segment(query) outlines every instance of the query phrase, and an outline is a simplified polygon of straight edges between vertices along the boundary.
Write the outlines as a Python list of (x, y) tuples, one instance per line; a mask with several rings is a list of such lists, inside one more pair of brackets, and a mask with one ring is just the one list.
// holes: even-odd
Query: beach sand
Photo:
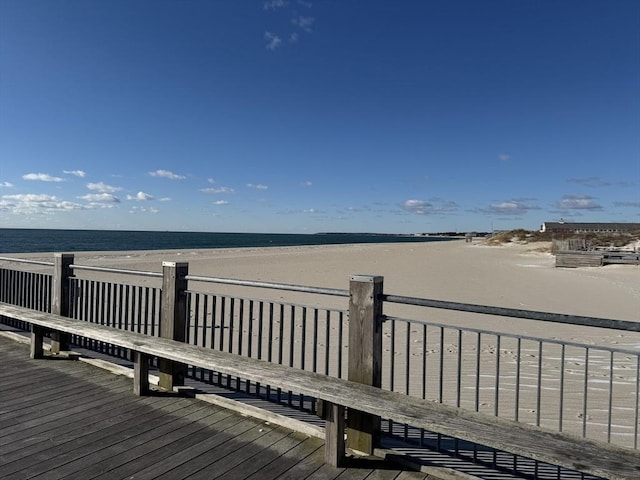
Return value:
[[(81, 264), (160, 272), (163, 261), (189, 262), (190, 274), (248, 280), (254, 280), (343, 289), (348, 289), (350, 276), (356, 274), (384, 275), (385, 293), (434, 299), (588, 316), (640, 321), (640, 267), (624, 265), (613, 265), (597, 268), (555, 268), (553, 255), (540, 251), (541, 244), (489, 246), (482, 242), (444, 241), (445, 242), (338, 245), (256, 248), (76, 253), (75, 264)], [(28, 256), (48, 260), (52, 255), (32, 254)]]
[[(164, 261), (189, 262), (189, 274), (195, 275), (282, 283), (348, 290), (351, 274), (383, 275), (385, 293), (390, 294), (502, 307), (640, 322), (640, 267), (628, 265), (612, 265), (596, 268), (555, 268), (555, 259), (550, 253), (542, 251), (546, 245), (537, 243), (490, 246), (478, 239), (472, 243), (456, 240), (437, 242), (214, 249), (111, 252), (81, 252), (75, 254), (74, 264), (160, 272)], [(560, 335), (568, 327), (538, 328), (524, 320), (482, 316), (482, 328), (507, 329), (511, 331)], [(286, 298), (290, 302), (308, 302), (333, 308), (348, 308), (347, 299), (332, 297), (309, 299), (297, 294), (260, 289), (248, 291), (267, 300)], [(464, 314), (454, 314), (439, 310), (436, 317), (448, 321), (458, 318), (465, 325), (478, 323)], [(51, 261), (52, 254), (13, 254), (17, 257)], [(203, 288), (223, 293), (239, 291), (232, 287), (208, 284)], [(412, 309), (392, 307), (386, 314), (408, 315)], [(126, 282), (133, 279), (128, 276), (113, 276), (114, 280)], [(78, 276), (94, 276), (89, 272), (77, 271)]]

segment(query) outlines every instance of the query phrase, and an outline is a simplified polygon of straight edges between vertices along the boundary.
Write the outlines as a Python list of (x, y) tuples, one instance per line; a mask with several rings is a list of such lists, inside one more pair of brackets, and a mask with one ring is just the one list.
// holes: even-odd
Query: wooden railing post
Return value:
[(149, 394), (149, 382), (148, 378), (149, 372), (149, 356), (139, 352), (133, 352), (134, 362), (134, 374), (133, 391), (135, 395), (142, 396)]
[[(65, 253), (54, 253), (54, 269), (52, 283), (52, 296), (51, 313), (65, 317), (69, 317), (69, 279), (73, 274), (70, 267), (74, 261), (74, 255)], [(51, 335), (51, 353), (58, 354), (69, 349), (70, 336), (67, 334), (56, 332)]]
[[(163, 262), (163, 278), (161, 304), (161, 322), (160, 337), (182, 342), (186, 342), (186, 296), (187, 282), (185, 278), (188, 273), (188, 262)], [(184, 380), (186, 373), (186, 365), (164, 359), (159, 359), (159, 386), (167, 390), (173, 390), (174, 386), (184, 385)]]
[[(349, 319), (349, 347), (348, 380), (377, 387), (381, 387), (382, 335), (382, 310), (383, 276), (374, 276), (356, 275), (351, 277), (350, 286)], [(369, 455), (373, 453), (380, 430), (380, 417), (349, 409), (347, 423), (347, 446), (352, 449)]]
[(344, 425), (345, 419), (345, 410), (344, 406), (336, 405), (325, 401), (324, 407), (326, 412), (325, 437), (325, 462), (332, 466), (337, 467), (343, 466), (345, 457)]
[(31, 324), (31, 329), (30, 358), (35, 359), (39, 359), (43, 358), (43, 343), (44, 331), (41, 327)]

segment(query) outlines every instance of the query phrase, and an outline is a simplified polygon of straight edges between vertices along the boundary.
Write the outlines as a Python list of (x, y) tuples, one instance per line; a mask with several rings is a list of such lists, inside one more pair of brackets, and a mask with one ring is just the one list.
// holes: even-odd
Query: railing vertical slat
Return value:
[(516, 374), (515, 387), (514, 416), (514, 420), (519, 422), (520, 400), (520, 391), (521, 369), (521, 347), (522, 339), (518, 337), (516, 348)]
[(582, 436), (586, 437), (587, 430), (588, 406), (588, 389), (589, 361), (589, 348), (585, 348), (585, 364), (584, 375), (583, 398), (583, 409), (582, 416), (583, 414), (582, 423)]
[(496, 357), (495, 362), (495, 374), (494, 397), (494, 415), (497, 416), (499, 415), (499, 402), (500, 380), (500, 360), (501, 340), (501, 336), (496, 334), (496, 348), (495, 352)]
[(541, 408), (542, 386), (542, 358), (543, 350), (542, 341), (538, 341), (538, 357), (537, 380), (537, 386), (536, 409), (536, 425), (540, 427), (541, 421)]
[(566, 345), (562, 344), (561, 347), (560, 370), (560, 376), (559, 399), (558, 406), (559, 410), (558, 415), (558, 428), (559, 432), (563, 432), (564, 418), (564, 407), (565, 385), (565, 367), (566, 349)]

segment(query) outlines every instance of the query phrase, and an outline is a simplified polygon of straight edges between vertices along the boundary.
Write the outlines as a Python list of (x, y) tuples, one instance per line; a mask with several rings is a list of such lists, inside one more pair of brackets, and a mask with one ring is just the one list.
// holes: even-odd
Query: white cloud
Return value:
[(311, 26), (315, 23), (315, 18), (313, 17), (297, 16), (299, 17), (294, 17), (291, 21), (292, 24), (298, 27), (307, 32), (312, 32)]
[(503, 202), (491, 205), (491, 208), (498, 211), (503, 212), (512, 212), (517, 211), (520, 209), (520, 205), (516, 202), (510, 201), (506, 201), (508, 202)]
[(49, 182), (61, 182), (65, 181), (61, 178), (42, 173), (31, 173), (25, 174), (22, 178), (26, 180), (31, 180)]
[(312, 182), (307, 180), (307, 181), (302, 182), (301, 185), (304, 187), (310, 187), (314, 184)]
[(83, 209), (84, 207), (79, 204), (62, 200), (54, 196), (43, 194), (19, 194), (15, 195), (4, 195), (0, 203), (2, 210), (9, 211), (15, 214), (27, 214), (50, 213), (56, 211), (65, 211)]
[(250, 183), (246, 185), (246, 186), (250, 188), (254, 188), (260, 190), (264, 190), (268, 189), (268, 186), (261, 184), (254, 184)]
[(431, 213), (432, 205), (426, 201), (414, 199), (409, 199), (401, 204), (401, 208), (410, 212), (411, 213), (419, 215), (426, 215)]
[(603, 207), (595, 202), (593, 197), (588, 196), (572, 195), (565, 195), (562, 199), (556, 203), (555, 207), (561, 210), (599, 210), (603, 208)]
[(227, 205), (229, 202), (225, 200), (219, 200), (212, 203), (215, 205)]
[(217, 188), (208, 188), (200, 189), (201, 192), (209, 194), (230, 194), (234, 193), (234, 189), (233, 188), (225, 187), (221, 187)]
[(5, 181), (0, 183), (0, 188), (12, 188), (14, 185), (10, 183)]
[(127, 195), (127, 200), (134, 201), (147, 201), (152, 200), (155, 198), (153, 196), (144, 192), (140, 191), (135, 196)]
[(456, 202), (444, 200), (436, 197), (432, 202), (416, 199), (411, 199), (407, 200), (400, 205), (401, 208), (413, 214), (420, 215), (445, 214), (450, 214), (458, 210), (459, 206)]
[(70, 171), (64, 170), (63, 173), (77, 176), (78, 177), (83, 178), (86, 176), (86, 172), (85, 172), (81, 170), (72, 170)]
[(217, 183), (216, 182), (216, 180), (212, 178), (209, 178), (207, 179), (208, 183), (213, 184)]
[(171, 201), (171, 198), (169, 197), (164, 197), (159, 199), (160, 202), (166, 202)]
[(299, 40), (299, 34), (296, 32), (294, 32), (289, 35), (289, 43), (291, 43), (293, 44), (298, 42)]
[(527, 211), (529, 209), (524, 205), (515, 201), (507, 201), (498, 203), (491, 204), (489, 209), (492, 213), (512, 215), (519, 215)]
[(268, 0), (264, 2), (264, 9), (267, 10), (275, 10), (279, 8), (282, 8), (288, 5), (288, 1), (286, 0)]
[(478, 212), (489, 215), (523, 215), (532, 210), (539, 210), (539, 207), (530, 203), (531, 199), (512, 199), (510, 200), (504, 201), (491, 204), (489, 207), (477, 210)]
[(282, 41), (280, 37), (272, 33), (267, 31), (264, 35), (264, 38), (266, 42), (266, 48), (269, 50), (275, 50), (281, 46), (282, 45)]
[(102, 203), (115, 204), (120, 203), (120, 199), (113, 195), (109, 193), (99, 193), (95, 194), (87, 194), (83, 196), (77, 197), (92, 203)]
[(150, 213), (154, 214), (159, 213), (160, 209), (159, 211), (157, 208), (150, 207), (152, 208), (142, 207), (137, 207), (133, 206), (129, 211), (129, 213), (133, 214), (140, 213)]
[(511, 160), (511, 156), (508, 154), (507, 154), (504, 153), (499, 155), (499, 159), (504, 162)]
[(181, 180), (186, 178), (185, 176), (179, 175), (174, 173), (170, 171), (160, 169), (149, 173), (152, 177), (158, 177), (165, 178), (173, 180)]
[(279, 215), (291, 215), (310, 214), (314, 215), (318, 214), (318, 215), (326, 213), (325, 211), (315, 208), (310, 208), (306, 209), (292, 209), (275, 212)]
[(89, 190), (101, 192), (106, 193), (114, 193), (114, 192), (122, 190), (122, 188), (108, 185), (102, 182), (97, 182), (99, 183), (89, 183), (86, 185)]

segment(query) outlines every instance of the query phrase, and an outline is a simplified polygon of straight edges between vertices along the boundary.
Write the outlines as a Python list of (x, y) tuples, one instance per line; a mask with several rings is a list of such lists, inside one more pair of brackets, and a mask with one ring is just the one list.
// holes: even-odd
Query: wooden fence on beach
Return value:
[[(38, 319), (52, 331), (52, 352), (60, 352), (70, 343), (122, 358), (137, 359), (134, 343), (105, 341), (104, 328), (161, 339), (290, 369), (285, 372), (307, 372), (344, 382), (345, 393), (354, 382), (397, 394), (398, 411), (404, 410), (402, 398), (424, 400), (423, 409), (435, 404), (454, 409), (452, 415), (479, 419), (476, 428), (470, 419), (465, 433), (444, 425), (434, 430), (393, 420), (395, 413), (386, 416), (359, 411), (344, 398), (342, 405), (348, 408), (347, 446), (359, 452), (374, 453), (382, 434), (411, 445), (447, 451), (454, 455), (479, 459), (485, 447), (505, 446), (497, 439), (487, 438), (485, 418), (494, 418), (504, 432), (527, 428), (519, 441), (513, 438), (510, 460), (500, 460), (494, 449), (491, 462), (510, 464), (500, 468), (526, 469), (528, 457), (556, 464), (558, 479), (566, 468), (579, 468), (586, 473), (631, 479), (613, 463), (602, 470), (602, 458), (567, 458), (549, 444), (532, 445), (533, 438), (545, 439), (546, 431), (586, 452), (599, 449), (640, 469), (638, 448), (640, 415), (640, 324), (621, 320), (570, 316), (385, 294), (382, 277), (354, 275), (347, 290), (189, 275), (188, 263), (165, 262), (160, 273), (75, 265), (73, 254), (55, 254), (53, 263), (0, 258), (7, 266), (0, 268), (0, 302), (6, 306), (1, 322), (27, 330), (32, 328), (26, 308), (40, 313)], [(311, 395), (253, 380), (250, 374), (235, 374), (195, 361), (183, 364), (167, 361), (158, 353), (156, 365), (162, 388), (172, 389), (189, 377), (271, 402), (284, 407), (324, 415), (321, 391)], [(460, 326), (454, 322), (433, 320), (433, 312), (454, 312), (458, 315), (509, 317), (516, 321), (531, 321), (603, 329), (628, 341), (601, 345)], [(288, 293), (319, 298), (333, 297), (345, 303), (343, 308), (322, 308), (322, 301), (299, 303), (283, 301)], [(52, 322), (61, 317), (96, 326), (96, 337), (71, 322), (66, 330), (57, 330)], [(238, 287), (240, 292), (279, 291), (278, 299), (262, 299), (218, 290)], [(398, 305), (416, 312), (411, 318), (382, 313)], [(457, 440), (484, 441), (471, 447)], [(127, 277), (127, 281), (113, 281), (114, 276)], [(67, 333), (84, 331), (86, 335)]]
[(556, 267), (566, 267), (570, 268), (587, 267), (597, 267), (614, 264), (633, 265), (640, 265), (640, 251), (627, 249), (622, 249), (610, 247), (597, 247), (592, 245), (584, 238), (571, 238), (567, 239), (554, 239), (552, 243), (552, 252), (556, 258)]
[(578, 251), (571, 250), (569, 251), (560, 251), (556, 253), (556, 267), (566, 267), (570, 268), (587, 267), (598, 267), (608, 265), (640, 265), (640, 253), (632, 251), (610, 250), (600, 250)]

